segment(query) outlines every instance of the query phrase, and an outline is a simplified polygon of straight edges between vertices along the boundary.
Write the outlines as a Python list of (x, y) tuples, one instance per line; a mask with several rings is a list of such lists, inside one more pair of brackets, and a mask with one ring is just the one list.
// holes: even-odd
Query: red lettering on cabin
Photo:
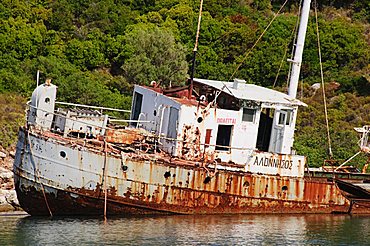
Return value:
[(236, 119), (234, 118), (217, 118), (217, 123), (220, 124), (236, 124)]

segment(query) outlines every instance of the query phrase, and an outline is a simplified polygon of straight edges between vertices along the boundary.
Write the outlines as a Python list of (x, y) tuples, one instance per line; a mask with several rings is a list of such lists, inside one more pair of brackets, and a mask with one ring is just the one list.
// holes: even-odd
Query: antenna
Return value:
[(198, 21), (196, 36), (195, 45), (193, 51), (192, 69), (191, 71), (190, 84), (188, 96), (188, 99), (191, 99), (193, 88), (193, 82), (195, 69), (196, 55), (198, 46), (198, 42), (200, 30), (200, 26), (201, 20), (202, 10), (203, 0), (201, 0), (200, 3), (200, 7)]
[(40, 70), (37, 70), (37, 80), (36, 78), (37, 82), (37, 84), (36, 91), (37, 89), (36, 94), (36, 105), (35, 105), (37, 110), (38, 106), (38, 92), (39, 80)]
[(39, 78), (40, 70), (37, 70), (37, 88), (39, 85)]

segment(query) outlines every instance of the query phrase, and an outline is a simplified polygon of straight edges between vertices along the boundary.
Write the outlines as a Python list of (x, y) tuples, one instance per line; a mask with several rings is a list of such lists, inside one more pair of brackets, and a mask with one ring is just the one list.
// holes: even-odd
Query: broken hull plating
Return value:
[[(107, 214), (120, 216), (140, 214), (195, 214), (278, 213), (321, 213), (344, 212), (348, 211), (349, 203), (341, 194), (333, 182), (323, 178), (303, 178), (285, 177), (270, 175), (261, 175), (238, 171), (218, 170), (211, 170), (191, 164), (185, 161), (160, 159), (152, 160), (153, 155), (137, 155), (132, 153), (120, 154), (110, 149), (105, 154), (103, 145), (84, 145), (50, 134), (43, 134), (21, 129), (19, 135), (16, 157), (14, 165), (15, 183), (18, 199), (23, 209), (31, 215), (63, 215), (102, 215), (104, 210), (104, 181), (107, 188)], [(352, 212), (368, 212), (359, 207)]]

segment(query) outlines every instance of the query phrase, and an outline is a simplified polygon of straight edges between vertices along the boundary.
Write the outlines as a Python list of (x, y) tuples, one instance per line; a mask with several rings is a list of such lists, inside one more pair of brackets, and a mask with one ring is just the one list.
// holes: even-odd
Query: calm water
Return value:
[(20, 216), (10, 216), (0, 215), (0, 245), (130, 245), (370, 245), (370, 216), (326, 215), (236, 215), (230, 216), (174, 216), (107, 219), (106, 224), (102, 218), (35, 218)]

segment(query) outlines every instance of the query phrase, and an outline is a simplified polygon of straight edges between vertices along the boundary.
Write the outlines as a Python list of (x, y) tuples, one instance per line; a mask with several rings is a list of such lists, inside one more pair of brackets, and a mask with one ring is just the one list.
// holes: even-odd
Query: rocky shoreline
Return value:
[(14, 189), (14, 182), (12, 169), (14, 158), (15, 153), (14, 149), (9, 151), (4, 150), (0, 145), (0, 212), (5, 212), (22, 211), (22, 209), (20, 208), (16, 193)]

